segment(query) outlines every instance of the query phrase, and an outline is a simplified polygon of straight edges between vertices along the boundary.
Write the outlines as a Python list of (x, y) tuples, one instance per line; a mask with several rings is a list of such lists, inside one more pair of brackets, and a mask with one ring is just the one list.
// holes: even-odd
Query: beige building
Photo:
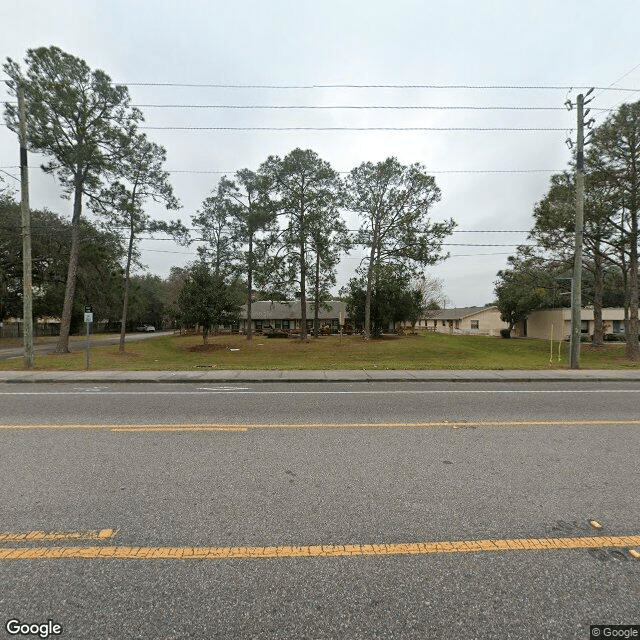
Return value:
[(446, 309), (430, 312), (431, 316), (425, 320), (427, 330), (454, 335), (471, 335), (500, 336), (500, 329), (508, 329), (508, 324), (501, 320), (499, 310), (495, 305), (486, 307), (473, 307)]
[[(571, 330), (571, 308), (553, 308), (551, 309), (542, 309), (531, 312), (525, 321), (518, 324), (518, 335), (541, 339), (565, 340), (570, 338)], [(603, 329), (605, 334), (624, 334), (624, 308), (603, 308), (602, 312), (603, 320)], [(581, 313), (581, 333), (591, 336), (594, 332), (594, 317), (592, 308), (582, 308)]]

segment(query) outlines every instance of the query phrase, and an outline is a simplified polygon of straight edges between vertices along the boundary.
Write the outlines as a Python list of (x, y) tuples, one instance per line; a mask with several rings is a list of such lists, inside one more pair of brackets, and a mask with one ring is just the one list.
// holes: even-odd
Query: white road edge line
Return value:
[(396, 395), (400, 394), (411, 395), (464, 394), (609, 394), (640, 393), (640, 389), (631, 389), (611, 390), (605, 389), (583, 390), (389, 390), (367, 391), (334, 390), (314, 391), (271, 391), (209, 389), (211, 390), (186, 391), (38, 391), (8, 392), (0, 391), (0, 396), (48, 396), (63, 395), (67, 396), (76, 395), (120, 395), (124, 396), (131, 395), (137, 396), (150, 395), (213, 395), (217, 394), (242, 395)]

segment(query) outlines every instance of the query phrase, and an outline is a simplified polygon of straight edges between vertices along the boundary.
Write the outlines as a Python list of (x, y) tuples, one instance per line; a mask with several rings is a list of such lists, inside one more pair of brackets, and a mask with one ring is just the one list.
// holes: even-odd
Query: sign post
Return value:
[(86, 369), (89, 370), (90, 366), (90, 327), (93, 322), (93, 310), (91, 305), (86, 305), (84, 315), (84, 321), (86, 325)]

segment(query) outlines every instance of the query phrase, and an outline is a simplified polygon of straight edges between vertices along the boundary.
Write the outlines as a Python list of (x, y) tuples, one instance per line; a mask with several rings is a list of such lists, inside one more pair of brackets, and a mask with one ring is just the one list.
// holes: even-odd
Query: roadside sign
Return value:
[(93, 313), (91, 312), (85, 312), (84, 315), (84, 322), (88, 324), (93, 322)]

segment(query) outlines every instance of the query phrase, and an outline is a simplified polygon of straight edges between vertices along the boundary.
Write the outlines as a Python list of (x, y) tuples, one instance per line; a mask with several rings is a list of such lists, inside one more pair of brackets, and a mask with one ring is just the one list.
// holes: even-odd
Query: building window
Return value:
[(474, 329), (478, 330), (479, 328), (479, 320), (471, 320), (471, 329)]
[(282, 320), (282, 329), (289, 330), (290, 326), (290, 321), (288, 320)]
[(255, 320), (255, 330), (258, 331), (262, 331), (263, 325), (263, 321), (261, 320)]
[(613, 333), (624, 333), (625, 331), (624, 321), (620, 320), (614, 320), (613, 323)]
[(588, 334), (589, 330), (589, 321), (587, 320), (582, 320), (581, 323), (581, 333), (586, 334)]
[(275, 320), (275, 329), (281, 329), (282, 327), (282, 322), (279, 320)]

